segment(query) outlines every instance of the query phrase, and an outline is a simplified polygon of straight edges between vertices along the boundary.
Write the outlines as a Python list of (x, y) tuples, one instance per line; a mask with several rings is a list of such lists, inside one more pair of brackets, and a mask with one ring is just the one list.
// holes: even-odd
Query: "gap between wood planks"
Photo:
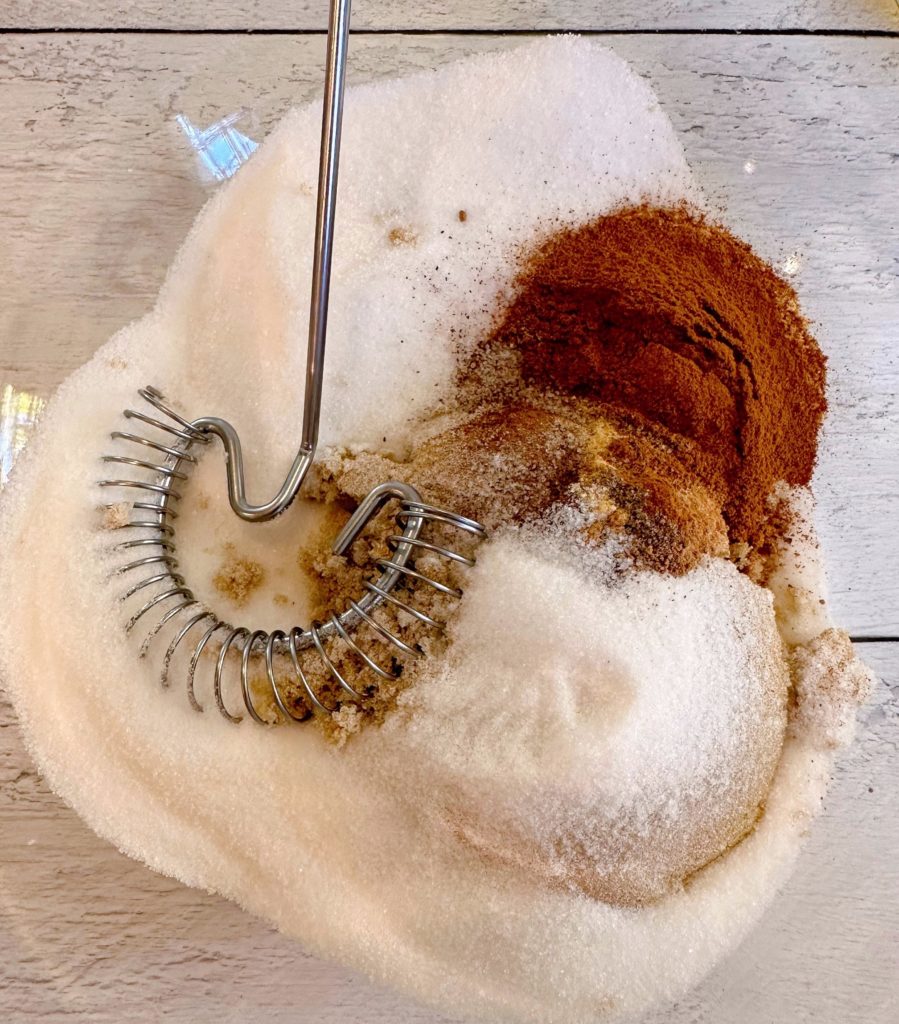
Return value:
[[(404, 28), (363, 28), (351, 30), (354, 36), (406, 35), (417, 36), (435, 35), (448, 36), (538, 36), (561, 34), (574, 34), (586, 36), (684, 36), (688, 35), (713, 36), (861, 38), (899, 38), (899, 29), (841, 29), (773, 28), (721, 29), (699, 28), (584, 29), (560, 28), (537, 29), (521, 28)], [(91, 26), (58, 28), (50, 26), (17, 27), (0, 26), (0, 35), (151, 35), (218, 36), (246, 35), (263, 36), (324, 36), (326, 31), (321, 28), (270, 28), (256, 29), (244, 27), (189, 28), (167, 27), (109, 27)]]

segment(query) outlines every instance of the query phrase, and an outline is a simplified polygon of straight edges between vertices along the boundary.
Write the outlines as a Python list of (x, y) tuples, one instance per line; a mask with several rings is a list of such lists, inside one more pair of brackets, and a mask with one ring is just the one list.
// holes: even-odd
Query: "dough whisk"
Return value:
[[(234, 513), (250, 523), (272, 519), (285, 511), (297, 495), (313, 462), (318, 442), (347, 47), (351, 0), (331, 0), (329, 19), (302, 432), (299, 450), (280, 489), (271, 500), (256, 505), (247, 500), (241, 440), (231, 423), (212, 415), (189, 420), (170, 407), (159, 390), (148, 386), (138, 391), (148, 410), (124, 410), (130, 429), (111, 432), (120, 452), (103, 456), (104, 463), (129, 467), (129, 477), (99, 480), (99, 487), (112, 489), (127, 499), (128, 519), (114, 528), (138, 534), (114, 546), (126, 561), (114, 570), (114, 578), (125, 576), (130, 584), (119, 597), (122, 602), (139, 602), (125, 624), (127, 633), (153, 620), (140, 645), (141, 656), (168, 637), (160, 679), (167, 687), (174, 655), (192, 632), (196, 637), (186, 672), (187, 696), (194, 710), (204, 710), (195, 693), (195, 675), (204, 651), (214, 658), (213, 692), (218, 711), (233, 723), (244, 717), (225, 707), (223, 680), (230, 650), (238, 654), (240, 689), (246, 713), (260, 724), (270, 724), (257, 707), (251, 676), (251, 662), (262, 668), (280, 721), (301, 720), (284, 696), (275, 663), (288, 666), (312, 710), (331, 713), (342, 703), (364, 700), (368, 686), (347, 678), (347, 670), (338, 666), (333, 645), (339, 644), (372, 679), (395, 680), (399, 673), (375, 660), (353, 636), (360, 627), (389, 648), (394, 658), (422, 653), (373, 615), (379, 607), (393, 606), (406, 618), (431, 629), (443, 628), (439, 620), (394, 593), (398, 585), (425, 585), (453, 600), (462, 597), (462, 591), (415, 568), (414, 555), (423, 551), (456, 564), (472, 567), (474, 559), (446, 545), (420, 536), (429, 525), (450, 528), (480, 539), (485, 530), (476, 521), (426, 503), (414, 486), (393, 480), (375, 487), (359, 505), (334, 542), (333, 552), (344, 555), (375, 515), (391, 500), (398, 500), (397, 531), (388, 538), (390, 557), (376, 559), (377, 577), (363, 582), (364, 594), (323, 623), (270, 632), (230, 624), (200, 602), (178, 569), (174, 523), (181, 494), (177, 488), (198, 461), (197, 451), (218, 436), (225, 449), (229, 501)], [(339, 688), (340, 703), (327, 706), (308, 678), (307, 656), (315, 658)], [(123, 504), (114, 502), (106, 507), (115, 511)]]

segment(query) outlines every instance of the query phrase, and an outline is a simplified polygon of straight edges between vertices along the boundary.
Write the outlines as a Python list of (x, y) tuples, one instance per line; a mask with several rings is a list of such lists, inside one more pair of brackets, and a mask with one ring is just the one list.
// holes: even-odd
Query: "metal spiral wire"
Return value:
[[(361, 626), (392, 654), (391, 661), (422, 653), (374, 616), (379, 607), (391, 606), (432, 630), (443, 630), (443, 623), (393, 592), (398, 584), (425, 586), (450, 599), (461, 599), (462, 591), (415, 568), (414, 555), (421, 552), (470, 568), (475, 559), (419, 535), (428, 524), (438, 524), (481, 539), (485, 529), (476, 521), (425, 503), (414, 487), (394, 480), (378, 486), (365, 498), (335, 542), (334, 551), (342, 555), (372, 517), (391, 499), (400, 500), (396, 531), (386, 539), (391, 556), (374, 561), (380, 575), (363, 583), (364, 594), (323, 623), (269, 632), (228, 623), (202, 604), (179, 571), (174, 523), (181, 485), (197, 462), (196, 447), (207, 444), (211, 436), (167, 405), (161, 392), (149, 386), (138, 391), (152, 411), (125, 410), (124, 417), (135, 424), (134, 430), (115, 430), (110, 435), (120, 451), (102, 457), (106, 465), (129, 468), (126, 473), (98, 481), (99, 487), (126, 494), (127, 522), (110, 522), (110, 529), (127, 531), (127, 538), (112, 547), (125, 560), (112, 571), (113, 578), (125, 580), (118, 599), (123, 604), (136, 597), (140, 604), (124, 624), (127, 634), (151, 621), (140, 642), (139, 655), (144, 658), (160, 633), (168, 637), (160, 677), (161, 686), (169, 687), (172, 661), (183, 644), (193, 643), (185, 678), (188, 701), (195, 711), (204, 710), (195, 693), (195, 678), (202, 655), (208, 651), (215, 660), (212, 683), (214, 701), (220, 714), (235, 724), (245, 717), (225, 706), (224, 679), (230, 650), (239, 658), (240, 692), (245, 711), (256, 723), (269, 724), (254, 702), (250, 680), (253, 661), (262, 666), (280, 722), (300, 721), (305, 717), (292, 711), (275, 667), (275, 657), (282, 655), (313, 712), (330, 714), (343, 704), (363, 701), (378, 680), (395, 681), (400, 674), (362, 649), (354, 634)], [(317, 659), (337, 686), (341, 700), (329, 706), (309, 680), (309, 658)], [(369, 681), (347, 678), (328, 642), (343, 646)], [(124, 502), (106, 504), (107, 514), (114, 520)]]

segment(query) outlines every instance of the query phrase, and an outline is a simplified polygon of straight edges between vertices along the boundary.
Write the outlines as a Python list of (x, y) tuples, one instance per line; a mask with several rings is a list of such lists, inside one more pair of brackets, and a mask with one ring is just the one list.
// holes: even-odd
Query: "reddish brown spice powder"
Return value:
[(510, 346), (521, 354), (521, 374), (530, 385), (602, 403), (664, 429), (679, 440), (693, 471), (720, 499), (731, 542), (761, 546), (770, 539), (770, 495), (777, 480), (800, 486), (809, 482), (816, 455), (818, 430), (825, 410), (825, 360), (798, 309), (794, 290), (746, 245), (724, 229), (685, 209), (642, 206), (623, 209), (579, 228), (559, 231), (528, 257), (518, 280), (516, 295), (486, 346)]

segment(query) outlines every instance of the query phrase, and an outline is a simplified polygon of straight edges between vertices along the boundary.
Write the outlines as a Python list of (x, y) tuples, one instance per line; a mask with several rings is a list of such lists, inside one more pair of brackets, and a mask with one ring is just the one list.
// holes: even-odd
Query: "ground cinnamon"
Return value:
[(526, 384), (601, 403), (660, 427), (672, 435), (689, 467), (720, 500), (731, 543), (764, 545), (770, 516), (769, 497), (778, 479), (793, 485), (808, 484), (815, 460), (818, 430), (825, 410), (825, 360), (799, 311), (794, 290), (746, 245), (724, 229), (685, 209), (644, 206), (627, 208), (580, 227), (555, 233), (527, 258), (517, 282), (516, 295), (485, 347), (510, 347), (520, 354), (520, 372)]

